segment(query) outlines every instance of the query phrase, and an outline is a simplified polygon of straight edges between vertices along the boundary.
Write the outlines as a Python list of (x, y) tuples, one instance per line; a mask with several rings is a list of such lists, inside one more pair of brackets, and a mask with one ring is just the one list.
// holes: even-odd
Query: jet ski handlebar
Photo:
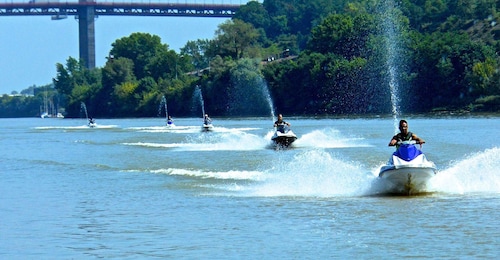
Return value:
[(407, 141), (398, 141), (397, 144), (400, 145), (404, 145), (402, 144), (407, 145), (414, 144), (418, 144), (420, 143), (415, 140), (409, 140)]

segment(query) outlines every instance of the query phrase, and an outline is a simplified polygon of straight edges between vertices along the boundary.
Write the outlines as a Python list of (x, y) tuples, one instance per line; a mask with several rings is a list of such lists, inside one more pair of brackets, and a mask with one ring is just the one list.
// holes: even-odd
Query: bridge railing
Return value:
[(35, 0), (35, 2), (31, 2), (13, 3), (15, 2), (4, 3), (0, 2), (0, 16), (46, 15), (78, 15), (80, 8), (93, 8), (96, 15), (114, 15), (137, 16), (177, 16), (216, 17), (232, 17), (236, 12), (241, 4), (224, 4), (190, 3), (185, 2), (183, 3), (158, 3), (150, 1), (140, 2), (108, 1), (95, 1), (89, 2), (67, 1), (41, 0)]

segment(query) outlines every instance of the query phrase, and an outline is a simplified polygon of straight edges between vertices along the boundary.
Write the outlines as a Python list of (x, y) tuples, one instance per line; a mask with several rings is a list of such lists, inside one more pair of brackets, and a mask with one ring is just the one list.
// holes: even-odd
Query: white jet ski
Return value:
[(435, 165), (432, 161), (428, 161), (426, 157), (419, 148), (415, 147), (416, 141), (406, 141), (400, 143), (400, 145), (396, 152), (394, 152), (387, 164), (381, 167), (378, 177), (388, 182), (389, 186), (389, 192), (399, 194), (409, 195), (427, 192), (427, 185), (430, 179), (435, 176), (437, 170)]
[(211, 124), (203, 124), (202, 127), (202, 131), (205, 132), (212, 131), (213, 129), (213, 125)]
[(297, 137), (289, 127), (285, 125), (282, 125), (278, 126), (274, 134), (271, 139), (275, 144), (278, 148), (286, 148), (290, 146), (297, 138)]
[(91, 118), (89, 118), (88, 121), (88, 127), (91, 128), (95, 128), (97, 125), (95, 121), (95, 119)]

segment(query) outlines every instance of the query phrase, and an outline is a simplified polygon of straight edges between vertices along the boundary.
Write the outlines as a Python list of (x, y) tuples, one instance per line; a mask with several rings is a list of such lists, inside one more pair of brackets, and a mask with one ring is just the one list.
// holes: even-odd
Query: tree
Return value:
[(72, 90), (76, 85), (76, 77), (83, 64), (78, 64), (77, 60), (71, 57), (69, 57), (66, 64), (66, 68), (62, 63), (57, 63), (56, 65), (57, 77), (53, 80), (55, 87), (59, 93), (66, 95), (71, 95)]
[(318, 26), (314, 27), (311, 33), (311, 40), (309, 43), (309, 49), (316, 52), (325, 53), (334, 53), (349, 58), (364, 56), (366, 45), (371, 36), (371, 34), (375, 32), (374, 27), (374, 18), (367, 14), (361, 13), (354, 16), (341, 14), (333, 14), (324, 19)]
[(134, 63), (131, 59), (123, 57), (118, 57), (108, 61), (102, 71), (102, 76), (103, 74), (102, 80), (103, 86), (111, 88), (117, 85), (124, 84), (122, 83), (134, 81), (136, 80), (133, 70), (134, 70)]
[(82, 61), (78, 61), (70, 56), (67, 61), (66, 67), (61, 64), (56, 64), (57, 74), (56, 78), (53, 79), (54, 87), (66, 99), (61, 102), (66, 104), (66, 112), (68, 117), (78, 117), (80, 110), (80, 103), (84, 101), (89, 101), (94, 99), (95, 90), (101, 87), (101, 69), (94, 69), (90, 70), (85, 67)]
[(159, 36), (153, 35), (146, 33), (133, 33), (128, 37), (124, 37), (115, 41), (112, 45), (110, 53), (114, 58), (124, 57), (134, 61), (134, 75), (139, 79), (150, 75), (150, 71), (147, 70), (149, 64), (159, 55), (164, 55), (168, 50), (168, 45), (162, 44)]
[(332, 52), (341, 55), (343, 47), (349, 37), (353, 32), (354, 22), (351, 16), (337, 14), (333, 14), (328, 17), (319, 25), (312, 30), (311, 35), (311, 39), (309, 49), (321, 53), (327, 53)]
[(475, 63), (472, 67), (471, 80), (471, 84), (474, 90), (479, 96), (486, 95), (500, 95), (500, 73), (498, 70), (499, 64), (492, 56), (486, 57), (485, 61), (480, 61)]
[(257, 30), (250, 24), (237, 19), (229, 20), (224, 23), (220, 25), (216, 31), (216, 38), (215, 43), (218, 47), (218, 49), (223, 56), (229, 56), (236, 60), (245, 56), (247, 51), (251, 46), (255, 44), (259, 36)]
[(210, 41), (208, 40), (199, 40), (201, 39), (194, 41), (188, 41), (185, 46), (181, 48), (180, 53), (185, 56), (190, 56), (191, 58), (192, 63), (196, 69), (203, 69), (209, 66), (209, 58), (211, 57), (208, 57), (207, 51), (210, 45)]
[(260, 28), (264, 29), (264, 31), (268, 29), (271, 23), (271, 19), (268, 12), (260, 2), (254, 1), (250, 1), (245, 5), (241, 6), (233, 18), (240, 20), (244, 22), (252, 24), (256, 28)]

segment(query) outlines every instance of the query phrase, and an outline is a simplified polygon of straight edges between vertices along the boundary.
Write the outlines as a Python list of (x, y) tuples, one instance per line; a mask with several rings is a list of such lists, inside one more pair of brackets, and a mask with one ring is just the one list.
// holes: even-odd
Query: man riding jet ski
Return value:
[[(390, 158), (387, 164), (381, 167), (379, 174), (379, 178), (386, 180), (389, 184), (390, 188), (390, 192), (410, 195), (427, 191), (426, 190), (428, 181), (436, 175), (436, 168), (435, 164), (427, 159), (420, 149), (422, 145), (425, 141), (414, 134), (408, 131), (408, 124), (405, 120), (401, 120), (399, 123), (400, 132), (391, 139), (389, 146), (396, 146), (397, 149)], [(421, 146), (419, 148), (415, 147), (417, 143)]]
[(284, 121), (283, 118), (282, 114), (278, 114), (278, 119), (274, 124), (274, 128), (275, 126), (276, 130), (272, 138), (270, 139), (279, 147), (286, 148), (290, 146), (297, 138), (297, 137), (292, 131), (290, 128), (290, 124), (289, 123)]

